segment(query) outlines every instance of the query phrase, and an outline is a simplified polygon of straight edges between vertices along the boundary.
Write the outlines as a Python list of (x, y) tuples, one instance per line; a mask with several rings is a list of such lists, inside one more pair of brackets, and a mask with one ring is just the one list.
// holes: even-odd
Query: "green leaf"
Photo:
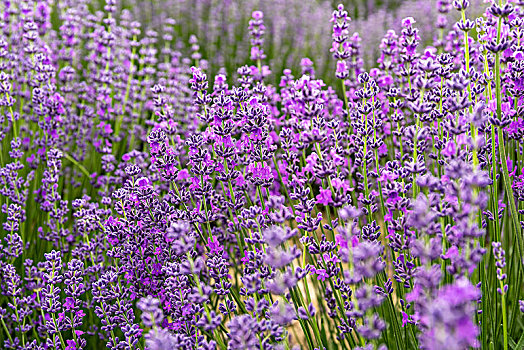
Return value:
[(513, 339), (509, 338), (509, 343), (510, 347), (514, 350), (520, 350), (524, 349), (524, 333), (523, 333), (520, 338), (518, 342), (519, 343), (515, 343), (515, 342)]

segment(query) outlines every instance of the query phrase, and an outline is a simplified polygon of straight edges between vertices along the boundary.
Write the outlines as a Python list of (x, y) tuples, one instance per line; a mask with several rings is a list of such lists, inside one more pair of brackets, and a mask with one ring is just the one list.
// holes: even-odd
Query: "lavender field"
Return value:
[(0, 0), (0, 349), (139, 349), (266, 350), (325, 349), (524, 350), (524, 0), (346, 0), (344, 4), (320, 0)]

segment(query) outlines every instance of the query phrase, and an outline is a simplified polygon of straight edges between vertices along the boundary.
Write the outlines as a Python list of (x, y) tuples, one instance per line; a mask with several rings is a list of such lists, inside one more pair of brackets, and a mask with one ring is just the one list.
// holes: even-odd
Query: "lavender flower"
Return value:
[(521, 256), (524, 251), (523, 84), (523, 1), (413, 1), (338, 5), (332, 13), (329, 4), (316, 1), (178, 1), (32, 2), (15, 0), (3, 2), (0, 29), (0, 328), (1, 347), (8, 349), (290, 349), (479, 348), (508, 349), (521, 344), (524, 281)]

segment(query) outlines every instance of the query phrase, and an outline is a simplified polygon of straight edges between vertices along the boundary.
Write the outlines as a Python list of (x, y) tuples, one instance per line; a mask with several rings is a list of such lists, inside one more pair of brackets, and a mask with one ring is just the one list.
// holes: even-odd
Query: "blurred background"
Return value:
[[(300, 60), (306, 57), (312, 60), (318, 76), (330, 85), (335, 79), (333, 72), (335, 63), (330, 54), (331, 40), (331, 26), (330, 19), (333, 11), (339, 3), (343, 4), (352, 19), (349, 32), (358, 32), (361, 39), (361, 55), (366, 69), (374, 66), (379, 54), (379, 45), (382, 38), (389, 28), (400, 34), (400, 23), (403, 18), (410, 16), (415, 17), (423, 43), (430, 45), (436, 32), (434, 24), (438, 16), (436, 0), (265, 0), (125, 0), (119, 5), (132, 11), (134, 19), (142, 23), (144, 29), (152, 29), (159, 32), (159, 42), (161, 46), (162, 23), (168, 18), (176, 20), (174, 41), (181, 52), (187, 54), (191, 52), (190, 36), (195, 35), (198, 40), (198, 49), (203, 58), (209, 61), (208, 72), (213, 75), (223, 67), (228, 74), (235, 73), (237, 68), (245, 64), (254, 64), (249, 59), (249, 43), (248, 23), (254, 10), (263, 10), (266, 29), (265, 42), (266, 63), (272, 72), (268, 80), (272, 83), (276, 83), (285, 68), (290, 68), (295, 75), (300, 74)], [(470, 16), (482, 13), (486, 5), (483, 0), (471, 0), (471, 5), (468, 10)], [(458, 17), (458, 11), (452, 10), (449, 16), (449, 30)]]

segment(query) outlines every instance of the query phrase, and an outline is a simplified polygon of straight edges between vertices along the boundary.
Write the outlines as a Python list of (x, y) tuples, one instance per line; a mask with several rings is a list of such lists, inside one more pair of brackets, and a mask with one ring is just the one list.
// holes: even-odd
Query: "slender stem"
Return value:
[(502, 281), (499, 281), (501, 290), (502, 292), (502, 306), (503, 326), (503, 332), (504, 346), (504, 350), (508, 350), (508, 324), (506, 306), (506, 294), (504, 290), (504, 285)]
[(87, 169), (81, 164), (68, 154), (66, 152), (62, 151), (64, 157), (74, 164), (74, 165), (78, 167), (81, 172), (89, 179), (91, 178), (91, 176)]
[[(514, 231), (516, 235), (518, 243), (517, 247), (524, 249), (522, 246), (521, 236), (521, 232), (518, 213), (516, 208), (514, 195), (508, 170), (506, 150), (504, 138), (503, 130), (500, 126), (498, 129), (498, 138), (500, 154), (500, 159), (503, 171), (503, 177), (505, 189), (508, 199)], [(495, 69), (496, 94), (497, 110), (497, 116), (500, 121), (502, 118), (502, 100), (501, 91), (500, 52), (496, 52)], [(497, 43), (500, 42), (501, 29), (502, 23), (502, 18), (499, 16), (497, 35)]]
[(13, 340), (9, 331), (7, 327), (3, 318), (4, 317), (0, 318), (0, 320), (3, 326), (11, 344), (13, 344)]

